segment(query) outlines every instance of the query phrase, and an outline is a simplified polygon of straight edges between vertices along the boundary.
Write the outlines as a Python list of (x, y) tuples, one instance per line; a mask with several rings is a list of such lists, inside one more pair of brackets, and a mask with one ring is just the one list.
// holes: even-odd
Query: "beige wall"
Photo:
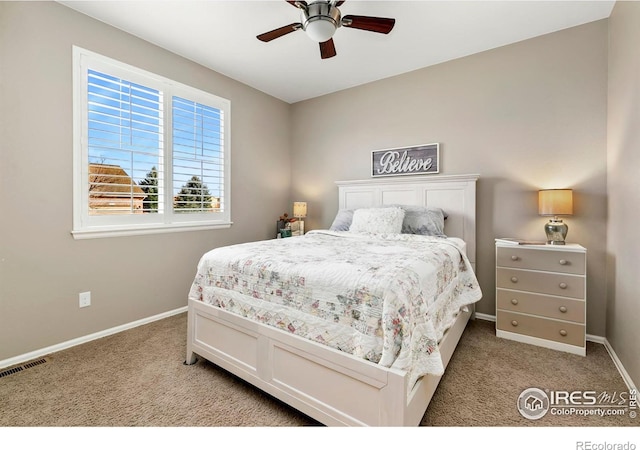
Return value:
[(337, 191), (334, 180), (369, 179), (371, 150), (436, 142), (441, 143), (441, 174), (479, 173), (477, 201), (478, 233), (477, 263), (478, 275), (484, 296), (478, 306), (480, 312), (495, 315), (495, 271), (494, 238), (507, 236), (543, 240), (546, 218), (537, 216), (537, 189), (542, 188), (573, 188), (575, 192), (575, 215), (567, 220), (569, 227), (568, 240), (582, 244), (588, 249), (588, 333), (605, 336), (606, 287), (605, 278), (606, 238), (607, 22), (602, 20), (318, 98), (294, 104), (292, 110), (293, 198), (309, 201), (307, 228), (329, 227), (337, 207)]
[[(289, 105), (54, 2), (0, 2), (0, 361), (15, 356), (184, 306), (199, 257), (208, 249), (225, 244), (273, 237), (276, 219), (288, 206), (290, 176)], [(74, 241), (70, 233), (72, 225), (72, 48), (74, 44), (231, 100), (232, 134), (232, 218), (234, 225), (229, 229)], [(92, 291), (92, 307), (78, 309), (78, 293)]]
[(640, 386), (640, 272), (640, 237), (638, 233), (640, 217), (640, 56), (638, 49), (640, 38), (640, 2), (616, 2), (609, 23), (609, 91), (608, 114), (608, 240), (607, 244), (608, 262), (608, 284), (609, 298), (607, 312), (607, 336), (612, 346), (636, 385)]

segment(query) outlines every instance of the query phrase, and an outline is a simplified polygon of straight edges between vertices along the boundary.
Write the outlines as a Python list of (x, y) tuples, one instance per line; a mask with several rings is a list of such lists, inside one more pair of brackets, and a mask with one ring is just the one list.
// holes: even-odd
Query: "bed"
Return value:
[[(431, 175), (338, 182), (338, 213), (330, 230), (313, 230), (303, 236), (246, 243), (209, 250), (201, 258), (188, 299), (187, 365), (195, 363), (197, 354), (326, 425), (355, 426), (418, 426), (481, 294), (475, 275), (475, 192), (478, 175)], [(409, 213), (426, 210), (447, 213), (441, 231), (425, 235), (405, 231)], [(343, 213), (350, 215), (345, 231), (339, 220)]]

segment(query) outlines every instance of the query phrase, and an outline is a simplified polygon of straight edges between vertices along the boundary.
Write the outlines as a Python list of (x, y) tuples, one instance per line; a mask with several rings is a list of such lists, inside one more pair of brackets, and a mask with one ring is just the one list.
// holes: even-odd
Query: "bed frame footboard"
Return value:
[[(281, 330), (252, 321), (195, 300), (189, 300), (188, 315), (188, 336), (186, 364), (194, 363), (198, 355), (241, 378), (327, 426), (415, 426), (419, 424), (441, 377), (427, 376), (419, 380), (413, 388), (408, 389), (406, 372), (382, 367), (370, 362), (304, 339)], [(460, 314), (455, 324), (449, 329), (441, 343), (441, 352), (446, 366), (471, 314), (466, 312)]]

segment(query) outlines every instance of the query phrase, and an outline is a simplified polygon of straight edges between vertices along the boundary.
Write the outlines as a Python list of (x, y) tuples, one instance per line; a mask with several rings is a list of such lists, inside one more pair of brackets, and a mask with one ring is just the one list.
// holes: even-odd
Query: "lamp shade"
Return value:
[(306, 217), (307, 213), (307, 203), (305, 202), (294, 202), (293, 209), (293, 216), (299, 218)]
[(539, 208), (539, 215), (544, 216), (573, 215), (573, 197), (571, 189), (550, 189), (548, 190), (540, 190), (538, 198)]

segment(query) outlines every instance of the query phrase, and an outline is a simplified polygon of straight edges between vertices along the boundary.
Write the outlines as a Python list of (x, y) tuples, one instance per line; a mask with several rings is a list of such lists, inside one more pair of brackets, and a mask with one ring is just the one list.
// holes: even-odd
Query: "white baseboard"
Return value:
[(483, 313), (475, 312), (475, 318), (487, 321), (495, 322), (497, 320), (496, 319), (495, 315), (491, 315)]
[(604, 345), (606, 340), (606, 338), (601, 336), (586, 334), (586, 340), (592, 342), (602, 344)]
[(612, 347), (607, 339), (605, 338), (603, 343), (605, 347), (622, 377), (628, 387), (629, 391), (633, 391), (638, 392), (636, 386)]
[(180, 308), (125, 324), (68, 341), (7, 359), (0, 361), (0, 369), (11, 366), (42, 357), (49, 354), (56, 352), (104, 337), (159, 320), (188, 311), (188, 307), (185, 306)]

